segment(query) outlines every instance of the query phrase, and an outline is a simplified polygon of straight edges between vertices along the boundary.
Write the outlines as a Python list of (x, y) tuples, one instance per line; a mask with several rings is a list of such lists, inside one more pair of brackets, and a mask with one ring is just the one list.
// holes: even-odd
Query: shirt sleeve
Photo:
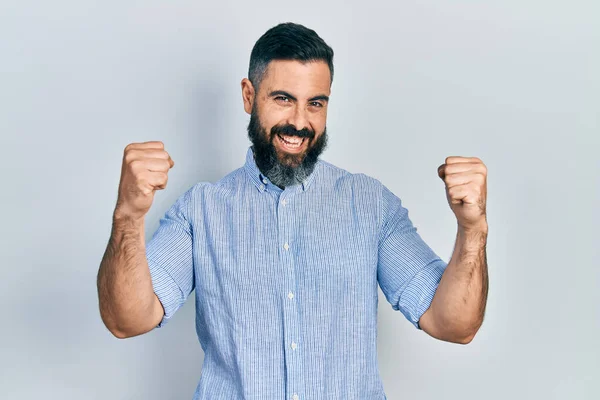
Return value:
[(381, 221), (379, 239), (377, 278), (382, 291), (394, 310), (400, 310), (404, 315), (417, 329), (421, 329), (419, 319), (429, 307), (447, 264), (424, 242), (409, 218), (408, 210), (404, 208), (400, 199), (382, 184), (381, 205)]
[(154, 291), (162, 304), (165, 314), (157, 327), (162, 327), (183, 304), (194, 288), (194, 273), (192, 251), (192, 231), (189, 216), (189, 208), (192, 189), (189, 189), (175, 201), (160, 220), (159, 226), (146, 246), (146, 254)]

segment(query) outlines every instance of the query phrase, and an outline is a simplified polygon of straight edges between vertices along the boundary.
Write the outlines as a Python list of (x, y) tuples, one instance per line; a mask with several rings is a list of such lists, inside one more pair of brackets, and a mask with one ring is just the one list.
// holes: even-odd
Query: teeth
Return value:
[(285, 141), (289, 143), (296, 144), (301, 142), (301, 140), (299, 139), (288, 139), (284, 138)]
[(303, 139), (301, 138), (296, 138), (296, 137), (288, 139), (285, 138), (280, 135), (279, 136), (285, 143), (290, 145), (297, 146), (301, 144)]

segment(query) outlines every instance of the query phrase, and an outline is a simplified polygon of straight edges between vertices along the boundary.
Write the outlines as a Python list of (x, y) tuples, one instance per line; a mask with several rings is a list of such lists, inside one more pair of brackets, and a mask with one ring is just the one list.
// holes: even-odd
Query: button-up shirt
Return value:
[(200, 181), (185, 191), (165, 213), (145, 249), (154, 289), (166, 312), (158, 327), (165, 326), (194, 290), (196, 310), (196, 330), (204, 355), (201, 374), (193, 399), (212, 400), (273, 400), (386, 399), (377, 363), (377, 325), (378, 285), (393, 309), (399, 311), (419, 330), (419, 317), (428, 309), (447, 264), (420, 237), (400, 199), (378, 180), (361, 173), (351, 173), (320, 158), (306, 181), (280, 189), (257, 169), (250, 146), (243, 165), (214, 183)]

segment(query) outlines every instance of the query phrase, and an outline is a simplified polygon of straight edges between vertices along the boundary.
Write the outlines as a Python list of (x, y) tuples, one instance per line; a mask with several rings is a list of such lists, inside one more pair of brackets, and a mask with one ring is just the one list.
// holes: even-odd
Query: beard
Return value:
[[(277, 186), (283, 188), (301, 183), (306, 180), (313, 171), (320, 155), (327, 146), (328, 137), (326, 127), (321, 135), (315, 141), (315, 132), (307, 128), (297, 131), (293, 125), (276, 125), (272, 127), (269, 136), (261, 124), (255, 105), (253, 107), (248, 128), (248, 136), (252, 143), (252, 148), (256, 164), (261, 173)], [(293, 136), (304, 138), (308, 142), (306, 150), (299, 154), (279, 153), (273, 142), (278, 134)]]

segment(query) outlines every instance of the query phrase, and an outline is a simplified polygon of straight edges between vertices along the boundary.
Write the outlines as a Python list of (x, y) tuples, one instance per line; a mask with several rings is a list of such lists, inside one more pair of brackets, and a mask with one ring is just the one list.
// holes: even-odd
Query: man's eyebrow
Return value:
[(269, 93), (269, 95), (270, 97), (278, 95), (282, 95), (291, 99), (294, 101), (298, 100), (295, 97), (288, 93), (282, 90), (276, 90)]
[[(296, 100), (298, 99), (289, 93), (283, 90), (276, 90), (269, 93), (269, 97), (280, 95), (285, 96), (289, 98), (294, 101), (298, 101)], [(311, 101), (315, 101), (320, 100), (329, 101), (329, 97), (326, 95), (322, 94), (313, 97), (308, 100)]]
[(327, 102), (329, 101), (329, 97), (326, 95), (325, 95), (321, 94), (323, 95), (318, 95), (313, 97), (308, 100), (311, 101), (323, 100)]

